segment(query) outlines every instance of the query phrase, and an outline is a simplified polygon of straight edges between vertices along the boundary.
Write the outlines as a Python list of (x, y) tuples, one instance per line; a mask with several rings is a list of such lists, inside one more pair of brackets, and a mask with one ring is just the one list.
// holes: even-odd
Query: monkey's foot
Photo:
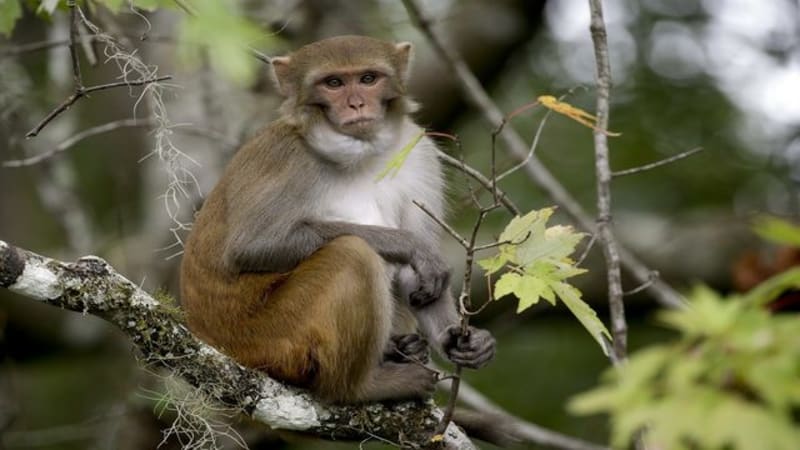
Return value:
[(399, 363), (416, 362), (424, 364), (428, 362), (430, 357), (430, 352), (428, 342), (421, 336), (417, 334), (406, 334), (404, 335), (396, 335), (391, 337), (384, 352), (384, 361), (390, 361)]

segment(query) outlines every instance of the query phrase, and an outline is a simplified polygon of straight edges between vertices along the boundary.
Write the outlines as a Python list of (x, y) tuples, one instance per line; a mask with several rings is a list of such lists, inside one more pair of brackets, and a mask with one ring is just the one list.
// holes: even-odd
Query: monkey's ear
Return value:
[(399, 75), (404, 84), (408, 81), (412, 56), (413, 45), (409, 42), (401, 42), (396, 44), (395, 45), (395, 51)]
[(280, 57), (273, 57), (269, 60), (272, 68), (271, 72), (273, 80), (280, 93), (285, 96), (291, 96), (293, 91), (290, 79), (291, 67), (291, 58), (288, 56), (284, 56)]

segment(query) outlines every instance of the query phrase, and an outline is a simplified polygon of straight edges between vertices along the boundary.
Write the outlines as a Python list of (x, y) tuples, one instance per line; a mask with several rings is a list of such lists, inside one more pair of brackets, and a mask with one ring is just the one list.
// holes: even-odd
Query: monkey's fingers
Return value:
[(417, 308), (421, 308), (429, 304), (434, 302), (437, 298), (432, 295), (426, 291), (421, 288), (420, 289), (411, 293), (409, 297), (410, 302), (413, 307)]
[(466, 368), (477, 369), (484, 366), (493, 358), (495, 353), (493, 348), (483, 352), (475, 352), (471, 351), (467, 352), (462, 352), (457, 350), (453, 350), (447, 355), (449, 360), (454, 363)]

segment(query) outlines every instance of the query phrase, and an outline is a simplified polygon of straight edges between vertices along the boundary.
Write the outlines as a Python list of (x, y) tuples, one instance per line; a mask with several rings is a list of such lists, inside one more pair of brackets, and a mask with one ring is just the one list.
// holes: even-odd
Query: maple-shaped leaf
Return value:
[(555, 305), (557, 297), (561, 299), (569, 309), (600, 345), (604, 352), (608, 354), (606, 343), (611, 337), (609, 332), (593, 310), (582, 300), (580, 291), (567, 283), (566, 279), (584, 273), (586, 269), (578, 268), (570, 257), (585, 234), (576, 232), (569, 226), (557, 225), (548, 227), (547, 222), (554, 212), (554, 208), (543, 208), (512, 219), (499, 237), (501, 243), (495, 256), (478, 261), (479, 265), (490, 274), (500, 271), (504, 266), (513, 269), (502, 275), (495, 284), (493, 296), (496, 300), (511, 293), (518, 298), (517, 313), (521, 312), (534, 305), (542, 298)]
[(608, 357), (609, 349), (607, 343), (611, 341), (611, 336), (608, 330), (592, 308), (587, 303), (582, 300), (581, 292), (576, 288), (566, 283), (560, 282), (551, 285), (554, 291), (567, 307), (597, 342)]
[(495, 285), (495, 298), (499, 298), (509, 294), (514, 294), (519, 300), (517, 311), (518, 313), (538, 303), (539, 299), (543, 297), (554, 304), (555, 298), (552, 291), (547, 285), (546, 281), (532, 276), (525, 276), (515, 273), (510, 272), (502, 275)]

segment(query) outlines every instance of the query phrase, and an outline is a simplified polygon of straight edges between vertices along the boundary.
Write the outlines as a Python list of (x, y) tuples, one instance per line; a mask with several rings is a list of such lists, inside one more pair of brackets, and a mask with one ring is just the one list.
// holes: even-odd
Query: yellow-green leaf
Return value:
[(762, 238), (779, 244), (800, 247), (800, 225), (775, 217), (763, 215), (759, 217), (754, 221), (753, 230)]
[(19, 0), (0, 0), (0, 35), (4, 35), (10, 37), (11, 33), (13, 30), (17, 20), (22, 16), (22, 8)]
[(608, 330), (591, 307), (581, 299), (581, 294), (579, 290), (568, 284), (561, 282), (552, 284), (552, 288), (566, 306), (581, 323), (584, 327), (597, 342), (605, 354), (608, 355), (609, 351), (604, 337), (611, 342), (611, 335)]
[(42, 0), (37, 9), (36, 12), (38, 14), (44, 13), (48, 15), (52, 15), (58, 5), (59, 0)]
[(410, 153), (425, 135), (425, 131), (424, 130), (419, 133), (410, 141), (388, 162), (383, 170), (376, 176), (375, 180), (376, 182), (381, 180), (391, 173), (392, 178), (397, 174), (404, 164)]

